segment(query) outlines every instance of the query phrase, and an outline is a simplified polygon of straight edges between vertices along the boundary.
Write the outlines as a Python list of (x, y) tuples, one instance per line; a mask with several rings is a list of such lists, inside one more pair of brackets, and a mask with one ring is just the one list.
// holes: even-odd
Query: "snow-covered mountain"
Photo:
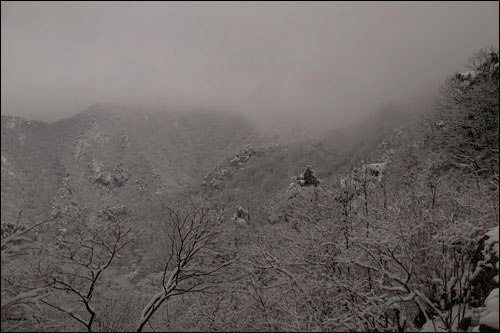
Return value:
[(200, 183), (202, 178), (223, 157), (239, 149), (254, 132), (253, 126), (240, 116), (219, 112), (196, 112), (186, 113), (140, 110), (115, 106), (94, 106), (73, 117), (53, 123), (34, 122), (15, 117), (1, 115), (1, 178), (2, 198), (1, 215), (2, 221), (14, 221), (21, 209), (23, 217), (37, 220), (70, 214), (70, 206), (98, 211), (106, 206), (123, 205), (142, 205), (156, 195), (175, 192)]

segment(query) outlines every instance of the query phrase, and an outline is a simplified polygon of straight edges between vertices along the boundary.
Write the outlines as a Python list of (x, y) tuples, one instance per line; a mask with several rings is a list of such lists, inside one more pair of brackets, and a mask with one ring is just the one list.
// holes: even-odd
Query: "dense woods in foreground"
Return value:
[[(1, 331), (415, 331), (498, 331), (499, 185), (499, 50), (482, 50), (470, 60), (470, 72), (453, 74), (443, 85), (438, 106), (384, 132), (383, 137), (366, 138), (378, 146), (354, 144), (345, 152), (327, 155), (328, 145), (319, 141), (303, 146), (270, 145), (260, 149), (246, 147), (208, 175), (200, 189), (157, 195), (145, 220), (139, 221), (116, 206), (100, 211), (96, 219), (88, 219), (85, 209), (68, 208), (62, 218), (51, 218), (28, 222), (20, 211), (17, 220), (2, 221), (1, 252), (2, 268)], [(285, 163), (297, 174), (290, 182), (285, 171)], [(337, 166), (326, 171), (329, 162)]]

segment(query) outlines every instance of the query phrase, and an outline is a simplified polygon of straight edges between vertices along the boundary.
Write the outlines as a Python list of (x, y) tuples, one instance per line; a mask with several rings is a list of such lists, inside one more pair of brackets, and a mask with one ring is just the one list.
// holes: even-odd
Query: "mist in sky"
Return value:
[(481, 48), (493, 46), (498, 48), (499, 31), (498, 2), (354, 2), (325, 3), (299, 2), (256, 3), (246, 2), (74, 2), (15, 2), (3, 1), (1, 7), (1, 113), (30, 119), (52, 121), (71, 116), (97, 103), (117, 103), (135, 105), (152, 105), (178, 109), (219, 109), (243, 113), (263, 119), (279, 119), (283, 117), (298, 117), (322, 124), (340, 123), (375, 109), (390, 100), (407, 100), (436, 91), (446, 76), (463, 69), (469, 57)]

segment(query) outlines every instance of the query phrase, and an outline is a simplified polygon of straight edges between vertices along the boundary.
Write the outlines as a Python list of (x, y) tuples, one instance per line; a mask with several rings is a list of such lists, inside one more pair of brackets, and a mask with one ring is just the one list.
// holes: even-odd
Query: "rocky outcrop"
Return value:
[(245, 168), (245, 167), (251, 159), (261, 156), (265, 154), (274, 153), (282, 151), (286, 148), (278, 144), (273, 144), (271, 145), (261, 146), (257, 148), (252, 147), (249, 145), (245, 145), (240, 151), (226, 159), (213, 170), (205, 176), (202, 182), (202, 187), (206, 192), (215, 191), (222, 189), (226, 180), (230, 179), (234, 173)]
[(118, 218), (127, 214), (127, 207), (124, 205), (117, 204), (119, 205), (116, 205), (99, 210), (97, 218), (102, 221), (116, 220)]
[[(25, 217), (35, 220), (41, 217), (67, 214), (65, 207), (56, 204), (70, 198), (67, 189), (62, 188), (60, 183), (65, 171), (70, 174), (73, 194), (81, 208), (86, 207), (85, 215), (94, 214), (106, 204), (112, 205), (118, 202), (129, 203), (130, 210), (139, 211), (143, 205), (148, 207), (150, 198), (155, 195), (166, 195), (185, 190), (190, 186), (197, 187), (193, 182), (198, 181), (230, 153), (238, 151), (244, 141), (252, 140), (253, 127), (232, 114), (205, 113), (181, 113), (169, 110), (156, 110), (121, 107), (111, 105), (93, 107), (74, 116), (51, 123), (27, 121), (21, 118), (1, 115), (1, 137), (2, 221), (13, 221), (18, 211), (22, 209)], [(243, 155), (254, 157), (253, 152), (241, 150), (241, 165), (234, 166), (236, 171), (251, 160)], [(233, 170), (229, 170), (221, 175), (228, 178)], [(54, 209), (51, 204), (55, 197), (56, 202)]]
[(90, 173), (89, 180), (90, 182), (100, 184), (104, 186), (109, 186), (111, 183), (111, 175), (109, 172), (105, 171), (104, 167), (97, 161), (93, 159), (89, 164), (89, 169)]
[(238, 207), (237, 205), (236, 211), (232, 218), (233, 221), (238, 225), (243, 226), (247, 226), (250, 221), (250, 216), (249, 211), (245, 209), (240, 205)]
[(232, 158), (230, 162), (230, 165), (235, 166), (242, 166), (246, 164), (252, 156), (256, 154), (256, 151), (252, 148), (248, 146), (246, 146)]
[(90, 128), (84, 133), (77, 138), (73, 145), (73, 156), (75, 160), (78, 160), (89, 151), (90, 147), (94, 145), (109, 141), (107, 135), (101, 130), (95, 121)]
[(102, 186), (114, 188), (123, 186), (129, 179), (129, 175), (127, 170), (123, 167), (121, 163), (117, 164), (112, 172), (108, 171), (101, 163), (94, 159), (89, 163), (89, 174), (90, 172), (89, 181), (92, 183), (98, 184)]

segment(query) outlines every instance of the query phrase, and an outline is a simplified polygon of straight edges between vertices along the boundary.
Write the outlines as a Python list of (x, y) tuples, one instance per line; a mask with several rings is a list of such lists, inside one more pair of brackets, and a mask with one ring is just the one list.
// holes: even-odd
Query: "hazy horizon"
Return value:
[(45, 2), (35, 3), (2, 1), (2, 36), (1, 113), (36, 120), (53, 121), (71, 116), (93, 105), (114, 103), (162, 107), (176, 109), (219, 109), (243, 114), (258, 119), (302, 119), (306, 122), (326, 127), (334, 123), (348, 122), (391, 101), (405, 102), (423, 100), (434, 93), (447, 75), (465, 68), (468, 58), (481, 48), (492, 46), (498, 48), (499, 23), (497, 2), (306, 3), (298, 2), (246, 3), (106, 2)]

